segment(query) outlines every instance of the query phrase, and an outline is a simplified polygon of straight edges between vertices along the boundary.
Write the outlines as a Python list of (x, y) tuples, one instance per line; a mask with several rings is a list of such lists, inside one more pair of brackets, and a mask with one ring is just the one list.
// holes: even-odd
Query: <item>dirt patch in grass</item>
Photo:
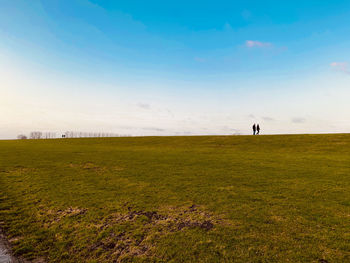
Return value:
[(102, 172), (106, 171), (107, 169), (106, 167), (102, 167), (95, 164), (91, 162), (85, 162), (87, 163), (75, 164), (71, 163), (68, 165), (70, 168), (74, 168), (76, 169), (89, 171)]
[(83, 169), (81, 170), (100, 172), (104, 172), (108, 170), (113, 171), (120, 171), (124, 170), (124, 168), (119, 166), (114, 166), (110, 167), (100, 166), (92, 162), (88, 162), (79, 164), (70, 163), (68, 166), (68, 167), (78, 169)]
[[(70, 207), (60, 210), (48, 210), (40, 209), (38, 213), (44, 228), (48, 229), (65, 226), (68, 218), (73, 219), (74, 231), (82, 227), (92, 230), (96, 235), (92, 242), (85, 247), (88, 258), (111, 258), (118, 262), (123, 262), (135, 258), (149, 259), (156, 257), (156, 251), (157, 241), (165, 236), (175, 234), (181, 231), (190, 231), (195, 229), (206, 232), (211, 231), (217, 226), (225, 224), (225, 221), (221, 219), (217, 216), (205, 210), (203, 206), (193, 205), (182, 207), (162, 207), (156, 210), (148, 211), (134, 208), (126, 204), (122, 212), (113, 213), (99, 220), (95, 223), (89, 223), (83, 226), (79, 226), (80, 222), (84, 222), (86, 214), (88, 210), (84, 208), (74, 207)], [(58, 232), (54, 237), (58, 240), (62, 240), (63, 236)], [(76, 249), (73, 243), (71, 253)]]
[(32, 172), (36, 170), (35, 168), (31, 168), (20, 166), (16, 166), (11, 169), (9, 170), (0, 170), (0, 174), (2, 172), (4, 173), (15, 174), (19, 173), (20, 174)]
[[(91, 226), (97, 228), (102, 232), (108, 232), (109, 234), (101, 239), (90, 247), (89, 251), (93, 253), (100, 250), (108, 251), (108, 254), (118, 262), (122, 261), (128, 258), (141, 257), (150, 258), (155, 256), (156, 239), (157, 240), (167, 235), (182, 231), (187, 231), (191, 229), (198, 229), (204, 231), (211, 231), (217, 225), (225, 223), (220, 219), (206, 211), (201, 207), (194, 204), (189, 207), (184, 207), (180, 208), (170, 207), (162, 208), (157, 211), (150, 211), (136, 210), (129, 206), (126, 213), (116, 213), (112, 214), (106, 218), (99, 224)], [(114, 231), (115, 226), (128, 226), (124, 230)]]

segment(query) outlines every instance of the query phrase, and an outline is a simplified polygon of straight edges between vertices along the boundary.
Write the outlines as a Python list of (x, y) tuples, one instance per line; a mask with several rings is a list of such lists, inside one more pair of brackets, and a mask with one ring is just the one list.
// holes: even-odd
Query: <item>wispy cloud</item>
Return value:
[(292, 120), (292, 123), (304, 123), (307, 121), (303, 118), (299, 117), (294, 117), (296, 118), (292, 118), (291, 122)]
[(245, 43), (246, 47), (251, 48), (257, 47), (261, 48), (266, 47), (271, 47), (272, 45), (271, 43), (267, 42), (255, 41), (251, 40), (247, 40)]
[(271, 117), (265, 116), (264, 116), (261, 118), (265, 121), (274, 121), (275, 119)]
[(231, 129), (233, 135), (240, 135), (243, 133), (238, 129)]
[(166, 109), (166, 111), (170, 116), (174, 118), (174, 115), (172, 111), (168, 109)]
[(346, 62), (332, 62), (330, 65), (332, 68), (338, 71), (348, 74), (350, 74), (350, 70), (348, 66), (348, 63)]
[(141, 129), (149, 131), (155, 131), (160, 132), (165, 131), (165, 129), (154, 127), (145, 127)]
[(150, 109), (151, 107), (149, 104), (145, 103), (138, 103), (137, 106), (143, 109)]

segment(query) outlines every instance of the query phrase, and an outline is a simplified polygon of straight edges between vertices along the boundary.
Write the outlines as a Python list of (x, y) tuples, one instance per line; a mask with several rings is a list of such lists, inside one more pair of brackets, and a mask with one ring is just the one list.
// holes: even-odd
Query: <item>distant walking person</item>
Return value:
[(256, 134), (259, 135), (260, 131), (260, 127), (258, 123), (256, 128), (257, 132)]
[(252, 128), (253, 130), (253, 135), (257, 134), (256, 133), (256, 125), (255, 122)]

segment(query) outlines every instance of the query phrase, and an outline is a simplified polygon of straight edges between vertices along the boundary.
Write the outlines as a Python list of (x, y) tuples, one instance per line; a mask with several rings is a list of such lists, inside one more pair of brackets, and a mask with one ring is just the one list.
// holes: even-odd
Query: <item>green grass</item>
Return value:
[(350, 134), (331, 135), (249, 136), (159, 137), (0, 141), (0, 226), (7, 235), (16, 253), (30, 259), (44, 258), (50, 262), (283, 262), (350, 262)]

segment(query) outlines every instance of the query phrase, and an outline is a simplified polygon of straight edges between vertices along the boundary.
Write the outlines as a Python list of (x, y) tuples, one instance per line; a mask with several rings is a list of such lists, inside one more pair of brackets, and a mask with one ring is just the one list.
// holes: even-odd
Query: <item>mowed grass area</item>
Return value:
[(42, 258), (50, 262), (350, 262), (350, 134), (331, 135), (237, 136), (157, 137), (4, 141), (0, 141), (0, 226), (7, 235), (16, 254), (32, 259)]

